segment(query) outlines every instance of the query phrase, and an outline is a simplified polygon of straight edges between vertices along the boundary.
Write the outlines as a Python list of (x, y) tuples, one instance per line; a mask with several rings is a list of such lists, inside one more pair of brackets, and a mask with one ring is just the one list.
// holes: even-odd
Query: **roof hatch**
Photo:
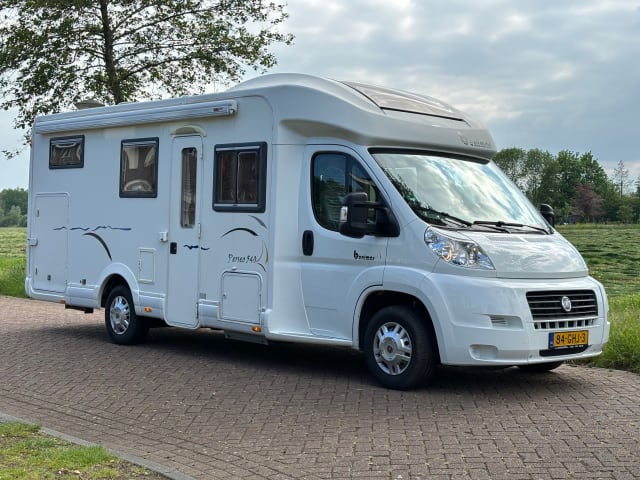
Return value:
[(445, 118), (460, 121), (464, 121), (462, 114), (450, 106), (432, 97), (424, 96), (404, 91), (391, 89), (352, 82), (340, 82), (354, 89), (366, 97), (380, 108), (384, 110), (390, 110), (420, 114)]

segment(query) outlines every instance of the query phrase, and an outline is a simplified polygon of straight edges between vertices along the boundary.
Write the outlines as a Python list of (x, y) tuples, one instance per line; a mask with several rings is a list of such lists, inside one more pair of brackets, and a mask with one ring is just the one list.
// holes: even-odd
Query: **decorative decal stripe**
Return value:
[(188, 248), (190, 250), (197, 249), (199, 248), (200, 250), (207, 251), (211, 249), (210, 247), (205, 247), (198, 245), (190, 245), (184, 244), (183, 246), (184, 248)]
[(222, 235), (221, 238), (224, 237), (229, 234), (238, 231), (244, 231), (249, 233), (254, 236), (258, 236), (258, 234), (252, 230), (248, 228), (244, 228), (240, 227), (231, 230)]
[(105, 250), (110, 260), (112, 260), (112, 257), (109, 249), (106, 243), (100, 236), (95, 233), (91, 232), (87, 233), (84, 233), (83, 236), (90, 236), (97, 239), (101, 244)]
[(257, 221), (262, 227), (267, 228), (266, 224), (259, 218), (253, 215), (250, 215), (250, 217)]
[(69, 228), (65, 226), (58, 227), (53, 229), (55, 231), (64, 230), (68, 229), (69, 231), (73, 231), (80, 230), (86, 232), (90, 231), (94, 232), (102, 229), (109, 230), (130, 231), (133, 229), (130, 227), (113, 227), (109, 225), (98, 226), (93, 228), (89, 227), (73, 227)]

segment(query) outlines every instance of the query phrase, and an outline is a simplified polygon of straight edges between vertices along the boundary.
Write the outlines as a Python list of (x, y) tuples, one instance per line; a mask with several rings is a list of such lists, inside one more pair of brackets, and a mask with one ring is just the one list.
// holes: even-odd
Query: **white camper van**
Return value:
[(40, 117), (34, 122), (29, 192), (28, 251), (26, 287), (29, 296), (87, 311), (103, 307), (107, 331), (114, 342), (127, 345), (142, 341), (152, 320), (176, 327), (220, 329), (230, 338), (259, 342), (284, 341), (345, 346), (362, 350), (369, 369), (384, 386), (401, 389), (414, 387), (429, 379), (437, 365), (515, 366), (538, 371), (549, 370), (568, 360), (598, 355), (608, 338), (607, 299), (602, 285), (589, 276), (585, 261), (491, 161), (496, 146), (487, 130), (463, 113), (436, 99), (406, 92), (303, 75), (261, 76), (218, 94), (86, 109)]

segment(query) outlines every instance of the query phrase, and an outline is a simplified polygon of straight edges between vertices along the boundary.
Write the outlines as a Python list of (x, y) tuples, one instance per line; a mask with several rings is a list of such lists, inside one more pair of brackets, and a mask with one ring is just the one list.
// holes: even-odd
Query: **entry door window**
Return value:
[(182, 161), (182, 173), (181, 194), (180, 198), (181, 204), (181, 226), (184, 228), (193, 228), (195, 224), (196, 210), (197, 185), (196, 181), (197, 177), (197, 152), (196, 148), (191, 147), (189, 148), (184, 148), (181, 155)]

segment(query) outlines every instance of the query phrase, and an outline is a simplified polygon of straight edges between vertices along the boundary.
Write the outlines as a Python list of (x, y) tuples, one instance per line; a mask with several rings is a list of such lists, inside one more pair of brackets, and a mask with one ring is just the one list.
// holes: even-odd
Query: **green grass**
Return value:
[(26, 298), (26, 294), (24, 289), (24, 285), (26, 262), (25, 256), (26, 250), (26, 228), (5, 227), (0, 229), (0, 295), (5, 295)]
[(601, 367), (624, 370), (640, 373), (640, 294), (631, 294), (624, 296), (610, 298), (610, 320), (612, 324), (609, 341), (602, 354), (588, 363)]
[(591, 275), (605, 285), (610, 306), (609, 319), (611, 323), (610, 339), (601, 355), (589, 360), (588, 364), (600, 367), (625, 370), (640, 373), (640, 225), (577, 224), (558, 226), (558, 231), (576, 246), (587, 263)]
[(26, 228), (10, 227), (2, 227), (0, 230), (0, 258), (24, 258), (26, 251)]
[(0, 295), (8, 295), (10, 296), (26, 298), (26, 295), (24, 287), (25, 271), (25, 258), (4, 258), (0, 257)]
[(38, 426), (19, 422), (0, 423), (0, 480), (30, 480), (53, 479), (57, 480), (72, 479), (94, 480), (115, 479), (133, 479), (142, 478), (156, 480), (167, 478), (159, 474), (116, 458), (100, 446), (78, 446), (60, 439), (43, 434)]
[(589, 267), (590, 274), (604, 284), (610, 298), (640, 293), (640, 225), (579, 224), (558, 226), (558, 231), (576, 246), (581, 253)]
[(4, 227), (0, 229), (0, 295), (8, 295), (12, 297), (19, 297), (26, 298), (26, 294), (24, 290), (24, 282), (26, 263), (25, 257), (27, 240), (27, 229), (15, 227)]

